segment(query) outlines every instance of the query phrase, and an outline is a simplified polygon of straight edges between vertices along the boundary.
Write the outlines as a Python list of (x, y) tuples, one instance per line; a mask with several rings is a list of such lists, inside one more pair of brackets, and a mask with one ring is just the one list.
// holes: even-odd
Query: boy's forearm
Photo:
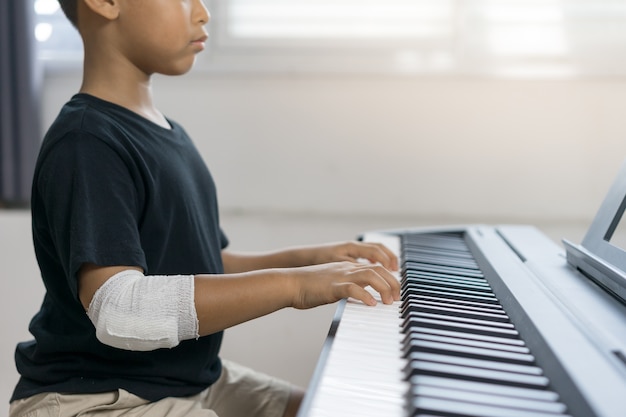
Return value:
[(380, 244), (351, 241), (342, 242), (319, 245), (302, 246), (271, 252), (256, 254), (245, 254), (222, 251), (222, 257), (226, 273), (237, 273), (270, 268), (289, 268), (343, 261), (356, 262), (365, 259), (373, 263), (379, 263), (389, 269), (394, 271), (398, 269), (397, 256), (385, 246)]
[(306, 248), (291, 248), (289, 249), (263, 253), (236, 253), (228, 251), (222, 251), (222, 257), (224, 268), (225, 274), (233, 274), (252, 271), (275, 268), (288, 268), (308, 265), (310, 263), (306, 258)]
[(247, 273), (224, 275), (195, 275), (195, 305), (199, 323), (199, 335), (204, 336), (265, 315), (292, 305), (295, 289), (288, 274), (277, 270), (263, 270)]

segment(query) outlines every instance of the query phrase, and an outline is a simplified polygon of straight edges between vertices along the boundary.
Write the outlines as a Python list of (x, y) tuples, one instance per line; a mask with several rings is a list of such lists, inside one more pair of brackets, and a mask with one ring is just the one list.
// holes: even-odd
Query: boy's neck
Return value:
[(83, 80), (80, 90), (81, 93), (85, 93), (116, 104), (126, 108), (160, 126), (166, 128), (170, 128), (169, 124), (163, 115), (154, 105), (151, 86), (151, 76), (141, 73), (136, 73), (130, 76), (128, 71), (122, 74), (115, 70), (111, 71), (112, 66), (91, 66), (86, 62), (84, 67)]

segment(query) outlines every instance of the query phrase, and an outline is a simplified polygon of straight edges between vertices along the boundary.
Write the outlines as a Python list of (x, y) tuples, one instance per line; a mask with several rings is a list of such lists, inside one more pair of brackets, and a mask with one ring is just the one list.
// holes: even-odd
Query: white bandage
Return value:
[(174, 347), (182, 340), (198, 338), (198, 321), (194, 301), (194, 276), (145, 276), (138, 270), (126, 270), (115, 275), (106, 281), (96, 292), (89, 306), (87, 313), (95, 327), (98, 340), (107, 345), (125, 350), (144, 351)]

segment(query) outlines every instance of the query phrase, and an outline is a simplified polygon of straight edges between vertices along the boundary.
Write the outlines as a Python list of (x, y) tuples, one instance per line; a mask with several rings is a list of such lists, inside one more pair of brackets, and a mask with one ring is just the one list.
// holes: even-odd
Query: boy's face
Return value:
[(159, 73), (169, 75), (176, 75), (185, 73), (192, 67), (197, 53), (203, 50), (208, 35), (203, 26), (208, 23), (210, 16), (202, 0), (121, 0), (120, 5), (120, 12), (118, 22), (120, 30), (119, 34), (121, 38), (119, 44), (125, 56), (135, 65), (146, 74)]

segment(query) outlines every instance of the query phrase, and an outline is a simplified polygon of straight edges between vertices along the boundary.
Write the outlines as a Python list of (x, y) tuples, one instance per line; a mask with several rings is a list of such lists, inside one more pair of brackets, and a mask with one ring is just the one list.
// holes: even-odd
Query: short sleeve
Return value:
[(72, 292), (77, 297), (77, 272), (84, 263), (91, 263), (102, 266), (138, 266), (145, 270), (146, 261), (141, 245), (138, 227), (141, 210), (141, 191), (139, 175), (133, 171), (132, 162), (121, 150), (113, 148), (96, 137), (82, 133), (70, 133), (40, 155), (40, 166), (35, 178), (36, 198), (45, 216), (45, 221), (34, 222), (34, 233), (47, 234), (61, 263)]
[(221, 248), (222, 250), (228, 247), (229, 243), (230, 243), (228, 238), (224, 231), (220, 228), (220, 242)]

